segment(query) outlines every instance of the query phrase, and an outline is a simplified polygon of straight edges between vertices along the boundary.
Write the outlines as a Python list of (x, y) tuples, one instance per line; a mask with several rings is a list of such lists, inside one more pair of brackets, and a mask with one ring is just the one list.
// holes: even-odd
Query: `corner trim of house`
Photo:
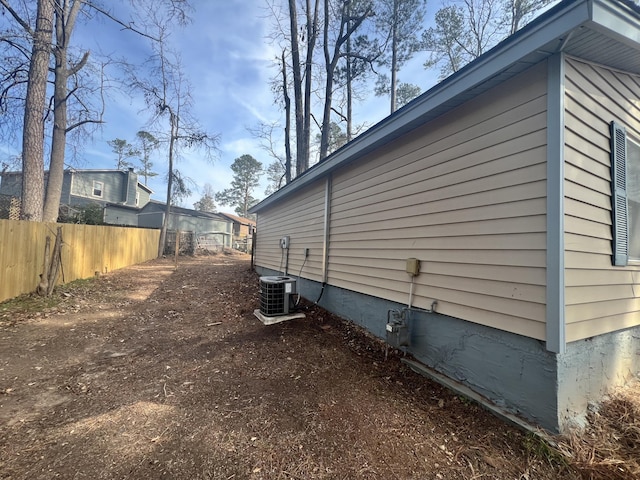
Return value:
[(546, 346), (549, 351), (562, 354), (566, 351), (565, 328), (565, 283), (564, 260), (564, 130), (565, 58), (564, 53), (558, 52), (548, 58), (547, 111), (547, 171), (546, 260)]

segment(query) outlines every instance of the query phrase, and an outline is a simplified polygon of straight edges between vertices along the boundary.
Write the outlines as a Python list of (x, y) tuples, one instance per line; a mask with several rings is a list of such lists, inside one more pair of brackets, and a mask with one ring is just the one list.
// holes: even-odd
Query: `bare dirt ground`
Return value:
[(244, 255), (222, 255), (181, 259), (176, 272), (172, 260), (157, 260), (58, 288), (53, 305), (32, 296), (0, 305), (0, 479), (21, 479), (502, 479), (519, 480), (580, 478), (559, 456), (534, 437), (508, 426), (474, 404), (412, 372), (393, 353), (385, 361), (384, 346), (355, 327), (311, 305), (306, 318), (265, 327), (251, 313), (258, 307), (258, 278)]

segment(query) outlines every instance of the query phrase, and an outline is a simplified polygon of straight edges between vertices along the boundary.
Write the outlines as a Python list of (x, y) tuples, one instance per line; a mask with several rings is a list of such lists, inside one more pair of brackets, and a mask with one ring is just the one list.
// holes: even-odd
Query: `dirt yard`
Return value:
[(307, 318), (264, 327), (251, 313), (258, 307), (258, 276), (250, 270), (248, 257), (235, 254), (182, 259), (176, 272), (171, 260), (158, 260), (59, 288), (50, 303), (38, 298), (25, 298), (0, 305), (0, 479), (20, 479), (488, 479), (533, 480), (578, 478), (563, 465), (563, 460), (534, 437), (510, 427), (472, 403), (412, 372), (392, 353), (386, 361), (383, 346), (357, 328), (317, 308), (308, 308)]

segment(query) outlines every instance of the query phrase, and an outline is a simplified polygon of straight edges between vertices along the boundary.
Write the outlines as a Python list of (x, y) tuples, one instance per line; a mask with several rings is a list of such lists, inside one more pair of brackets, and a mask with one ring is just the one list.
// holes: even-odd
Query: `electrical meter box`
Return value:
[(417, 276), (420, 272), (420, 260), (416, 258), (408, 258), (406, 262), (406, 272), (411, 276)]
[(409, 327), (405, 317), (405, 311), (390, 310), (388, 313), (388, 318), (386, 326), (386, 340), (389, 345), (395, 348), (397, 348), (409, 346)]

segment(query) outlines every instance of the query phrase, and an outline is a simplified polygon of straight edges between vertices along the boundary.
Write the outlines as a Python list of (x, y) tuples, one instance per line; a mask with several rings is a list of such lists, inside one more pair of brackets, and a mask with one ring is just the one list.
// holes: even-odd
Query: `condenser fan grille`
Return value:
[(290, 277), (261, 277), (260, 282), (260, 312), (266, 316), (270, 316), (285, 315), (289, 313), (290, 305), (290, 299), (291, 295), (295, 290), (295, 280)]

